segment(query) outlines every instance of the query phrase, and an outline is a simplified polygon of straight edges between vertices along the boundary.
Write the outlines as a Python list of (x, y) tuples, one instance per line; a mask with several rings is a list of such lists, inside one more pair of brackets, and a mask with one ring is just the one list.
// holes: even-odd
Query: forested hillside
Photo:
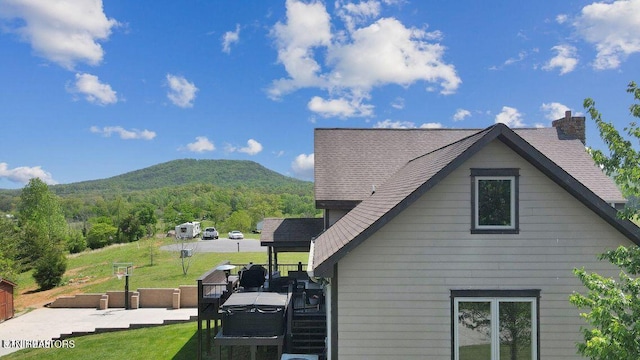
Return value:
[(310, 183), (285, 176), (268, 169), (257, 163), (250, 161), (228, 160), (208, 160), (182, 159), (163, 163), (106, 179), (87, 181), (69, 184), (50, 186), (57, 195), (74, 194), (89, 192), (97, 192), (104, 193), (140, 190), (147, 190), (198, 183), (211, 184), (221, 187), (231, 187), (244, 186), (275, 191), (286, 189), (296, 191), (309, 191)]
[(10, 278), (22, 272), (34, 269), (33, 276), (43, 290), (59, 284), (66, 268), (66, 254), (81, 252), (88, 248), (96, 249), (116, 243), (132, 242), (166, 232), (179, 224), (189, 221), (201, 221), (203, 227), (214, 225), (222, 235), (232, 229), (248, 232), (256, 229), (256, 225), (266, 217), (312, 217), (321, 215), (315, 208), (313, 196), (313, 183), (293, 179), (269, 170), (254, 162), (221, 160), (176, 160), (107, 179), (60, 185), (49, 186), (39, 179), (33, 179), (21, 190), (0, 190), (0, 276)]
[[(283, 214), (304, 216), (315, 212), (313, 201), (313, 183), (290, 178), (270, 170), (252, 161), (183, 159), (168, 162), (105, 179), (49, 186), (50, 190), (61, 197), (65, 213), (69, 220), (85, 220), (92, 215), (96, 215), (96, 210), (88, 208), (117, 199), (121, 202), (132, 203), (143, 202), (155, 204), (162, 213), (167, 204), (172, 203), (176, 208), (185, 207), (184, 203), (198, 203), (199, 211), (187, 211), (200, 217), (205, 216), (208, 208), (227, 205), (234, 211), (248, 202), (238, 197), (256, 199), (277, 195), (282, 206), (276, 205), (272, 210), (281, 209)], [(0, 212), (11, 213), (15, 211), (21, 190), (0, 190)], [(225, 212), (218, 208), (217, 213)]]
[[(97, 248), (116, 242), (128, 242), (172, 229), (178, 224), (189, 221), (202, 221), (204, 226), (216, 225), (222, 233), (231, 230), (250, 231), (256, 229), (256, 224), (266, 217), (311, 217), (321, 215), (315, 208), (313, 193), (313, 183), (290, 178), (269, 170), (254, 162), (222, 160), (193, 160), (185, 159), (165, 163), (106, 179), (69, 184), (48, 186), (40, 182), (32, 182), (24, 188), (37, 188), (41, 192), (54, 194), (56, 205), (52, 209), (61, 211), (68, 225), (69, 233), (64, 235), (70, 252), (82, 251), (86, 246)], [(5, 238), (29, 238), (28, 230), (22, 228), (24, 213), (24, 189), (0, 191), (0, 212), (4, 226)], [(17, 226), (14, 231), (10, 226)]]

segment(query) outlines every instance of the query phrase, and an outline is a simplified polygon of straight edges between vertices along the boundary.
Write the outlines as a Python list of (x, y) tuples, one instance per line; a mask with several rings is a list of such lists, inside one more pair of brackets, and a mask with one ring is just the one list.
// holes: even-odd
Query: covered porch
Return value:
[[(268, 250), (268, 277), (269, 283), (271, 283), (273, 277), (278, 275), (278, 253), (287, 252), (303, 252), (307, 253), (310, 251), (311, 241), (321, 233), (324, 229), (324, 218), (266, 218), (263, 223), (263, 227), (260, 239), (261, 246), (266, 246)], [(299, 274), (300, 278), (307, 274)], [(292, 276), (291, 271), (288, 276)]]
[[(268, 264), (231, 264), (227, 262), (219, 264), (201, 277), (198, 282), (199, 294), (199, 317), (198, 338), (199, 346), (198, 357), (203, 358), (202, 349), (208, 354), (215, 348), (216, 358), (220, 358), (222, 346), (228, 347), (227, 353), (231, 356), (234, 346), (248, 346), (254, 359), (257, 346), (278, 346), (278, 360), (283, 351), (295, 354), (317, 354), (321, 360), (325, 350), (326, 326), (326, 311), (322, 285), (314, 282), (309, 278), (306, 264), (282, 264), (278, 262), (278, 254), (284, 252), (310, 252), (311, 240), (323, 231), (323, 218), (279, 219), (270, 218), (264, 220), (260, 241), (268, 250)], [(251, 329), (244, 335), (225, 335), (223, 331), (225, 326), (224, 313), (225, 303), (231, 298), (235, 299), (248, 292), (273, 292), (288, 295), (283, 331), (281, 335), (267, 337), (263, 336), (250, 336)], [(242, 285), (243, 273), (255, 268), (262, 269), (263, 284), (257, 287)], [(212, 330), (210, 325), (212, 319), (215, 324)], [(234, 328), (235, 332), (243, 330)], [(201, 326), (204, 320), (206, 327)]]

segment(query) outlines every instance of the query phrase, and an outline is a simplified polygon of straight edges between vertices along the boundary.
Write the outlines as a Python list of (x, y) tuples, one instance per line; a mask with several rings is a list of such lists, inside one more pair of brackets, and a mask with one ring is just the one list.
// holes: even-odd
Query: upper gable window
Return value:
[(518, 187), (519, 169), (471, 169), (472, 201), (472, 233), (518, 233), (519, 229), (518, 212)]

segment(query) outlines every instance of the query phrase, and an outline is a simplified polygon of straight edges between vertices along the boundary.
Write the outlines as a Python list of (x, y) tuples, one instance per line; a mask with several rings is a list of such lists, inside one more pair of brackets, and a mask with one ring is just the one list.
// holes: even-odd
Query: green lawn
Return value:
[[(145, 239), (132, 243), (113, 245), (107, 248), (85, 252), (69, 256), (68, 267), (63, 279), (65, 284), (55, 289), (55, 295), (59, 296), (73, 292), (92, 293), (110, 290), (122, 290), (125, 282), (112, 275), (112, 262), (132, 262), (135, 267), (134, 272), (130, 279), (130, 289), (157, 287), (176, 287), (180, 285), (195, 285), (197, 278), (220, 262), (226, 260), (236, 264), (257, 263), (267, 263), (267, 253), (216, 253), (194, 252), (187, 275), (183, 275), (181, 260), (178, 252), (163, 251), (158, 248), (164, 245), (175, 243), (175, 239)], [(35, 289), (36, 285), (30, 271), (20, 275), (16, 280), (18, 287), (15, 292), (18, 298), (26, 289)], [(307, 262), (307, 253), (283, 253), (278, 255), (279, 264)], [(154, 249), (153, 266), (151, 264), (150, 249), (152, 245)], [(18, 311), (25, 310), (18, 307)]]
[[(472, 345), (461, 347), (459, 356), (460, 360), (476, 360), (491, 359), (491, 347), (488, 343), (483, 345)], [(531, 350), (530, 346), (526, 345), (518, 351), (517, 360), (531, 360)], [(506, 345), (500, 345), (500, 359), (511, 359), (511, 355), (510, 348)]]
[[(177, 252), (162, 251), (158, 247), (174, 243), (175, 239), (147, 239), (132, 243), (115, 245), (102, 249), (69, 256), (69, 262), (64, 278), (65, 284), (55, 289), (56, 296), (79, 291), (85, 293), (103, 292), (109, 290), (122, 290), (125, 283), (112, 275), (112, 262), (132, 262), (135, 266), (134, 272), (130, 279), (130, 289), (153, 287), (175, 287), (181, 285), (195, 285), (197, 278), (220, 262), (226, 260), (236, 264), (259, 263), (267, 263), (267, 253), (194, 253), (187, 276), (183, 275), (181, 261)], [(27, 349), (12, 354), (2, 359), (116, 359), (196, 359), (197, 343), (197, 322), (191, 322), (182, 324), (113, 332), (73, 338), (74, 349)], [(307, 253), (280, 253), (278, 259), (280, 264), (307, 263)], [(30, 272), (21, 274), (17, 280), (18, 286), (15, 296), (20, 297), (25, 289), (32, 289), (36, 286)], [(272, 348), (259, 348), (258, 359), (265, 360), (277, 358)], [(249, 351), (243, 348), (234, 348), (233, 359), (249, 359)], [(152, 267), (149, 248), (155, 248)]]
[[(149, 328), (121, 331), (90, 335), (68, 339), (73, 341), (74, 348), (60, 349), (26, 349), (8, 355), (2, 359), (14, 360), (21, 359), (58, 360), (79, 360), (92, 359), (111, 360), (160, 359), (191, 360), (197, 358), (197, 322), (182, 323), (184, 324), (158, 326)], [(275, 348), (259, 347), (257, 356), (258, 360), (276, 360), (277, 356)], [(235, 347), (233, 351), (233, 360), (241, 360), (250, 358), (248, 349), (241, 347)], [(216, 359), (213, 353), (203, 359)], [(226, 358), (226, 346), (223, 350), (223, 358)]]

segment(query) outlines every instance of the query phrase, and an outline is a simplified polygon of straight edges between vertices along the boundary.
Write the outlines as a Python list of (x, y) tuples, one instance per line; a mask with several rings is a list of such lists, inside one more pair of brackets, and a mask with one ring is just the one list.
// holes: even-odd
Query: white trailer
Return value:
[(179, 225), (175, 227), (176, 239), (190, 239), (198, 237), (201, 233), (200, 222), (188, 222)]

